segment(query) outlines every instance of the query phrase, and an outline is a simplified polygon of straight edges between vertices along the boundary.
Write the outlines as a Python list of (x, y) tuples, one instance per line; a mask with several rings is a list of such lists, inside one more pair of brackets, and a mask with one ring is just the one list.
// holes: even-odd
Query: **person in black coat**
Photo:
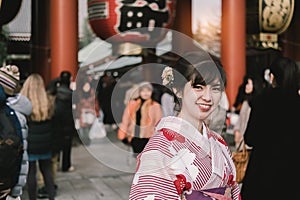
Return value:
[(295, 61), (285, 57), (279, 57), (273, 61), (270, 67), (270, 75), (272, 83), (272, 87), (268, 87), (259, 95), (254, 99), (247, 127), (244, 136), (245, 143), (253, 148), (242, 185), (241, 192), (243, 200), (290, 199), (297, 199), (298, 184), (293, 183), (299, 179), (300, 175), (299, 171), (300, 167), (299, 162), (296, 161), (299, 155), (299, 143), (297, 137), (299, 130), (300, 96), (297, 94), (299, 81), (297, 74), (299, 74), (299, 69)]
[(72, 95), (73, 91), (70, 89), (71, 73), (68, 71), (62, 71), (60, 75), (59, 81), (57, 87), (55, 103), (55, 125), (59, 136), (60, 136), (61, 140), (60, 145), (61, 143), (62, 157), (62, 171), (64, 172), (73, 171), (74, 169), (71, 162), (71, 157), (72, 141), (75, 134), (77, 134), (75, 127), (72, 111)]
[(28, 150), (29, 170), (27, 180), (27, 189), (29, 196), (30, 200), (37, 200), (37, 163), (43, 177), (48, 195), (49, 200), (54, 200), (56, 195), (53, 176), (52, 171), (52, 160), (51, 162), (52, 155), (53, 139), (53, 135), (55, 131), (53, 128), (54, 103), (52, 98), (47, 94), (42, 76), (36, 73), (32, 73), (25, 81), (20, 92), (20, 94), (25, 96), (31, 101), (32, 105), (32, 112), (28, 118)]
[[(53, 119), (54, 127), (52, 153), (52, 169), (54, 182), (56, 191), (58, 189), (58, 185), (56, 183), (57, 170), (59, 160), (62, 159), (62, 171), (65, 172), (74, 170), (74, 168), (71, 164), (71, 152), (73, 136), (77, 133), (76, 131), (72, 114), (72, 91), (69, 86), (71, 78), (71, 73), (67, 71), (62, 71), (59, 77), (53, 79), (46, 87), (47, 92), (54, 100), (54, 115)], [(38, 177), (38, 182), (39, 186), (38, 191), (38, 198), (48, 198), (48, 193), (46, 190), (43, 178), (39, 172)]]

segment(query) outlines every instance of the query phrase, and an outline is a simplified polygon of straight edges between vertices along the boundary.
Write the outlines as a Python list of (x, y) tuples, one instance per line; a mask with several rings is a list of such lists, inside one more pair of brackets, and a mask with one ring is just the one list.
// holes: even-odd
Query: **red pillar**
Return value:
[(179, 34), (176, 34), (172, 36), (172, 46), (173, 52), (179, 53), (183, 54), (184, 52), (193, 50), (197, 50), (193, 43), (192, 24), (192, 16), (191, 18), (192, 11), (191, 6), (192, 8), (192, 0), (176, 0), (176, 13), (172, 28), (174, 30), (185, 35), (187, 37), (183, 37)]
[(246, 41), (245, 39), (246, 35), (246, 31), (245, 26), (246, 22), (245, 18), (246, 14), (246, 7), (245, 0), (223, 0), (222, 4), (221, 45), (221, 60), (227, 75), (227, 85), (226, 90), (228, 97), (230, 106), (232, 106), (238, 91), (238, 87), (242, 82), (245, 74), (246, 68)]
[(78, 70), (78, 2), (73, 0), (51, 0), (51, 23), (50, 27), (51, 31), (51, 37), (50, 41), (51, 45), (51, 78), (55, 78), (59, 76), (61, 71), (66, 70), (70, 71), (72, 73), (73, 79), (75, 78)]

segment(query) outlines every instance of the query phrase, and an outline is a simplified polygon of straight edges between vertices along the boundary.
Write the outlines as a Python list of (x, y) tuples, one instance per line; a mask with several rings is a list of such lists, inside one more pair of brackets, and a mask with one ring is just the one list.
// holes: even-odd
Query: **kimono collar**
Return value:
[[(172, 116), (168, 116), (170, 117), (165, 117), (161, 119), (161, 120), (156, 127), (157, 131), (163, 128), (166, 128), (174, 131), (178, 133), (184, 137), (188, 139), (197, 145), (200, 146), (203, 151), (208, 155), (212, 156), (212, 172), (220, 177), (222, 177), (224, 170), (224, 161), (220, 155), (225, 154), (227, 153), (225, 149), (219, 146), (218, 142), (211, 131), (208, 128), (204, 122), (203, 125), (203, 134), (200, 133), (194, 126), (184, 119)], [(205, 154), (201, 154), (204, 156)]]
[(203, 124), (203, 134), (202, 134), (191, 124), (187, 121), (181, 118), (172, 116), (168, 116), (161, 119), (159, 123), (157, 124), (156, 129), (157, 131), (163, 128), (166, 128), (174, 131), (178, 133), (191, 141), (192, 141), (198, 145), (208, 154), (210, 154), (210, 146), (209, 142), (210, 134), (205, 124)]

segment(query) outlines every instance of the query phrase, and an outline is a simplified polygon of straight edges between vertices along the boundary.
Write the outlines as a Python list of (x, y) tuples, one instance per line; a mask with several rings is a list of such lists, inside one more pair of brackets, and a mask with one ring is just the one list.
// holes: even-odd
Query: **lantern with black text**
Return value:
[(96, 35), (102, 39), (112, 43), (119, 43), (130, 42), (138, 44), (157, 43), (164, 38), (166, 33), (165, 29), (158, 29), (161, 31), (158, 31), (154, 28), (170, 28), (175, 14), (174, 10), (175, 4), (175, 0), (88, 0), (88, 10), (89, 22)]

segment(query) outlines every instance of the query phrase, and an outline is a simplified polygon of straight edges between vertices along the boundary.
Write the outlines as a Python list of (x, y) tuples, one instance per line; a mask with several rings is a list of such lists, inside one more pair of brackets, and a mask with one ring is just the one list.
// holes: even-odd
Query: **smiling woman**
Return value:
[[(197, 52), (190, 52), (192, 53), (186, 54), (184, 59), (180, 59), (174, 67), (174, 82), (172, 88), (177, 90), (177, 96), (181, 98), (182, 100), (181, 110), (179, 114), (180, 117), (189, 119), (190, 123), (197, 127), (200, 126), (199, 128), (202, 129), (202, 123), (211, 113), (218, 105), (221, 98), (222, 92), (224, 89), (224, 84), (218, 69), (214, 62), (208, 57), (204, 57), (201, 53)], [(199, 62), (197, 56), (204, 59), (205, 60)], [(220, 71), (224, 69), (220, 67)], [(191, 64), (190, 62), (194, 63), (196, 64)], [(187, 66), (184, 68), (181, 66)]]
[[(172, 68), (167, 68), (162, 78), (164, 83), (171, 88), (179, 99), (180, 109), (178, 116), (171, 116), (162, 118), (156, 126), (156, 131), (149, 141), (144, 149), (137, 157), (137, 169), (132, 184), (129, 199), (218, 199), (223, 198), (236, 200), (240, 199), (240, 193), (239, 188), (235, 180), (236, 178), (235, 167), (231, 158), (231, 153), (224, 139), (218, 134), (208, 128), (205, 121), (218, 105), (224, 90), (223, 77), (219, 71), (224, 69), (219, 67), (205, 51), (201, 50), (187, 53), (180, 58)], [(169, 81), (165, 81), (167, 77)]]

